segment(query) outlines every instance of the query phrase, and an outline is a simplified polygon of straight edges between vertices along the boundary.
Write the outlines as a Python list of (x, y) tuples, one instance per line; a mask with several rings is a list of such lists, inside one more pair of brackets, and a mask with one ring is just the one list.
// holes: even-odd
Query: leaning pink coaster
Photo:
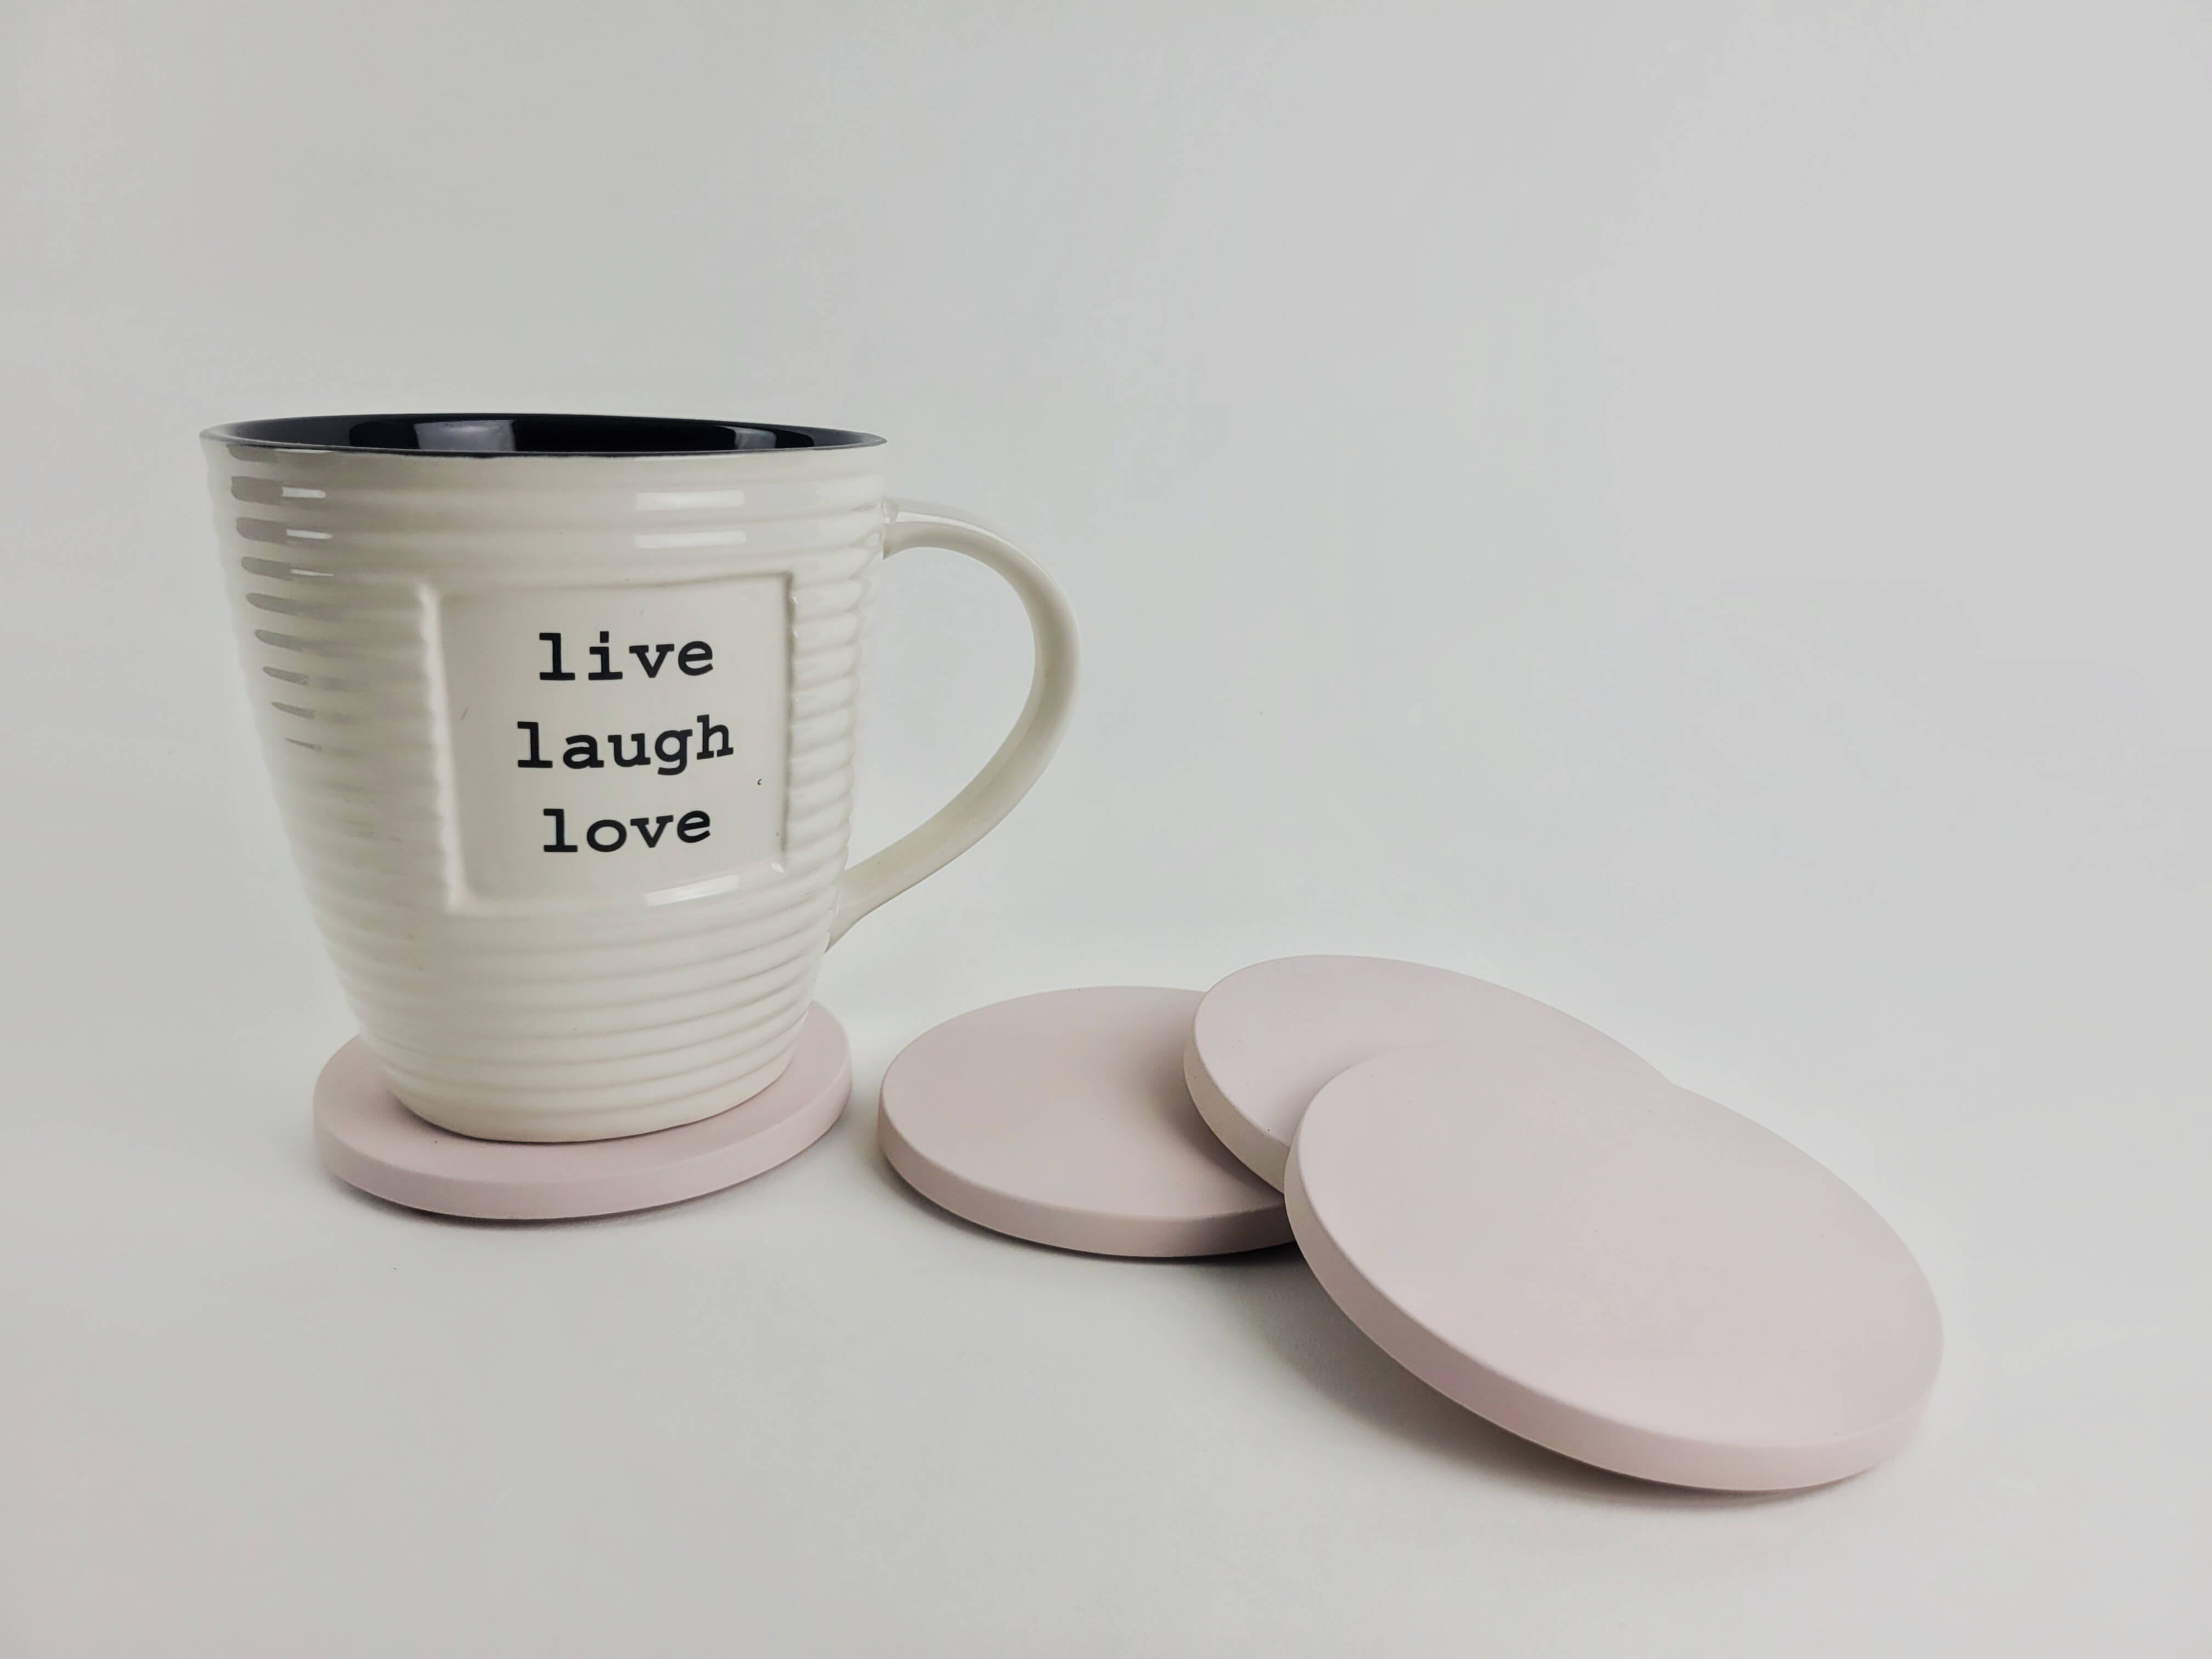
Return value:
[(499, 1219), (577, 1218), (649, 1208), (716, 1191), (767, 1171), (802, 1152), (834, 1125), (850, 1096), (851, 1070), (847, 1038), (836, 1019), (817, 1005), (804, 1020), (793, 1059), (776, 1083), (729, 1110), (690, 1124), (622, 1139), (560, 1144), (501, 1142), (467, 1138), (433, 1126), (405, 1109), (386, 1088), (372, 1054), (357, 1038), (341, 1048), (324, 1068), (313, 1091), (317, 1141), (324, 1163), (335, 1175), (365, 1192), (412, 1208), (456, 1216)]
[(1303, 1120), (1290, 1162), (1287, 1203), (1298, 1242), (1323, 1287), (1367, 1335), (1425, 1382), (1504, 1429), (1583, 1462), (1661, 1482), (1727, 1490), (1780, 1490), (1822, 1484), (1860, 1472), (1899, 1449), (1920, 1418), (1941, 1361), (1941, 1324), (1930, 1288), (1905, 1244), (1870, 1206), (1819, 1164), (1750, 1120), (1656, 1077), (1624, 1071), (1562, 1081), (1540, 1060), (1503, 1064), (1486, 1043), (1448, 1042), (1402, 1051), (1358, 1065), (1321, 1090)]
[(1320, 1088), (1353, 1064), (1396, 1049), (1450, 1038), (1480, 1039), (1502, 1058), (1543, 1055), (1556, 1067), (1651, 1069), (1622, 1044), (1576, 1018), (1517, 992), (1447, 969), (1407, 962), (1347, 956), (1305, 956), (1262, 963), (1231, 974), (1206, 994), (1194, 1020), (1184, 1068), (1193, 1099), (1210, 1127), (1247, 1166), (1279, 1188), (1299, 1119)]
[(980, 1009), (925, 1032), (897, 1056), (883, 1080), (879, 1137), (889, 1162), (913, 1188), (945, 1209), (994, 1231), (1064, 1249), (1115, 1255), (1160, 1257), (1231, 1253), (1285, 1243), (1291, 1236), (1280, 1195), (1230, 1158), (1199, 1118), (1181, 1078), (1180, 1059), (1199, 994), (1183, 990), (1113, 987), (1040, 994)]

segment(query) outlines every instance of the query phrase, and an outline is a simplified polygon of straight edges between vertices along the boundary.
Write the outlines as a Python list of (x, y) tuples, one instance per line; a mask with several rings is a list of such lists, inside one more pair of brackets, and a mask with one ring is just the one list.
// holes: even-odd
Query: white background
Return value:
[[(28, 1655), (2187, 1654), (2212, 1639), (2207, 951), (2212, 394), (2212, 16), (2131, 5), (79, 5), (0, 3), (0, 686), (6, 1104), (0, 1118), (0, 1652)], [(718, 1198), (615, 1222), (513, 1228), (426, 1220), (349, 1194), (314, 1163), (307, 1085), (349, 1027), (282, 849), (225, 630), (194, 433), (224, 418), (447, 406), (689, 413), (853, 425), (890, 434), (895, 485), (1012, 526), (1064, 581), (1085, 626), (1088, 684), (1061, 759), (1003, 830), (838, 947), (821, 992), (854, 1036), (861, 1086), (840, 1129), (791, 1167)], [(907, 1196), (873, 1150), (874, 1082), (901, 1044), (941, 1018), (1012, 994), (1088, 981), (1203, 985), (1250, 960), (1315, 949), (1411, 956), (1498, 979), (1578, 1012), (1817, 1154), (1874, 1200), (1923, 1256), (1948, 1317), (1948, 1364), (1921, 1438), (1894, 1463), (1841, 1487), (1774, 1501), (1698, 1498), (1601, 1476), (1521, 1446), (1428, 1393), (1357, 1336), (1289, 1252), (1192, 1266), (1091, 1260), (996, 1240)], [(1018, 608), (984, 573), (924, 553), (886, 573), (860, 833), (862, 851), (923, 817), (989, 751), (1024, 684)]]

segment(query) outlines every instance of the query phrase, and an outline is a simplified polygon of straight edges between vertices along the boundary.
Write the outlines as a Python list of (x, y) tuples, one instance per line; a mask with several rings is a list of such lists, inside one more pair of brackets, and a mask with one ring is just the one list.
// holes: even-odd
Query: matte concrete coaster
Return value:
[(1648, 1064), (1613, 1039), (1557, 1009), (1504, 988), (1439, 968), (1382, 958), (1310, 955), (1270, 961), (1233, 973), (1206, 994), (1194, 1022), (1185, 1060), (1187, 1085), (1206, 1124), (1247, 1166), (1279, 1188), (1298, 1121), (1320, 1088), (1346, 1068), (1377, 1054), (1447, 1038), (1480, 1039), (1501, 1056), (1541, 1055), (1556, 1068), (1593, 1066), (1651, 1071)]
[(1199, 993), (1146, 987), (1046, 992), (977, 1010), (925, 1032), (897, 1055), (883, 1082), (878, 1135), (888, 1161), (912, 1187), (943, 1208), (992, 1230), (1056, 1247), (1104, 1255), (1159, 1257), (1225, 1254), (1285, 1243), (1291, 1237), (1280, 1195), (1230, 1158), (1197, 1115), (1181, 1077), (1181, 1057)]
[(502, 1142), (471, 1139), (434, 1127), (408, 1111), (386, 1088), (373, 1056), (357, 1037), (341, 1048), (325, 1067), (314, 1089), (318, 1149), (330, 1170), (361, 1190), (412, 1208), (456, 1216), (501, 1219), (575, 1218), (644, 1209), (695, 1197), (745, 1181), (793, 1158), (827, 1132), (842, 1111), (850, 1094), (851, 1072), (848, 1040), (836, 1019), (816, 1005), (803, 1023), (795, 1054), (783, 1075), (766, 1090), (714, 1118), (622, 1139), (560, 1144)]
[(1941, 1362), (1941, 1321), (1929, 1287), (1906, 1247), (1871, 1207), (1816, 1162), (1751, 1121), (1653, 1075), (1622, 1070), (1560, 1082), (1541, 1061), (1501, 1062), (1489, 1044), (1459, 1042), (1408, 1049), (1358, 1065), (1322, 1089), (1303, 1119), (1290, 1164), (1287, 1203), (1298, 1242), (1323, 1287), (1364, 1333), (1431, 1386), (1509, 1431), (1583, 1462), (1661, 1482), (1727, 1490), (1778, 1490), (1821, 1484), (1860, 1472), (1899, 1449), (1919, 1419)]

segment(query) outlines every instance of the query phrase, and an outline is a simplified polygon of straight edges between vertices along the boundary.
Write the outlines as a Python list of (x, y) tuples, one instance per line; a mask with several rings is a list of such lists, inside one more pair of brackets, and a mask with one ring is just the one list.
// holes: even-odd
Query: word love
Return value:
[[(673, 824), (676, 840), (694, 845), (708, 838), (711, 819), (706, 811), (693, 809), (678, 817), (672, 814), (634, 817), (627, 821), (606, 817), (592, 822), (584, 832), (584, 844), (597, 852), (608, 853), (622, 850), (635, 830), (637, 840), (648, 849), (657, 847)], [(559, 808), (546, 808), (542, 815), (552, 820), (551, 841), (541, 849), (549, 853), (574, 853), (580, 849), (568, 839), (566, 811)]]

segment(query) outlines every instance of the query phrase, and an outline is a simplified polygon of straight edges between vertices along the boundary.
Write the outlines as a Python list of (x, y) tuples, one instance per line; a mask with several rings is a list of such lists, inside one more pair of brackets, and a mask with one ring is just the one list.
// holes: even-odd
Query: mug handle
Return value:
[(950, 802), (924, 823), (842, 874), (829, 939), (833, 945), (862, 916), (933, 873), (974, 845), (1006, 815), (1034, 784), (1058, 745), (1072, 708), (1079, 654), (1073, 617), (1061, 592), (1037, 565), (1006, 539), (948, 508), (925, 503), (892, 502), (884, 538), (884, 558), (917, 546), (934, 547), (968, 555), (992, 569), (1014, 587), (1027, 612), (1033, 635), (1035, 667), (1026, 703), (1011, 731), (981, 770)]

